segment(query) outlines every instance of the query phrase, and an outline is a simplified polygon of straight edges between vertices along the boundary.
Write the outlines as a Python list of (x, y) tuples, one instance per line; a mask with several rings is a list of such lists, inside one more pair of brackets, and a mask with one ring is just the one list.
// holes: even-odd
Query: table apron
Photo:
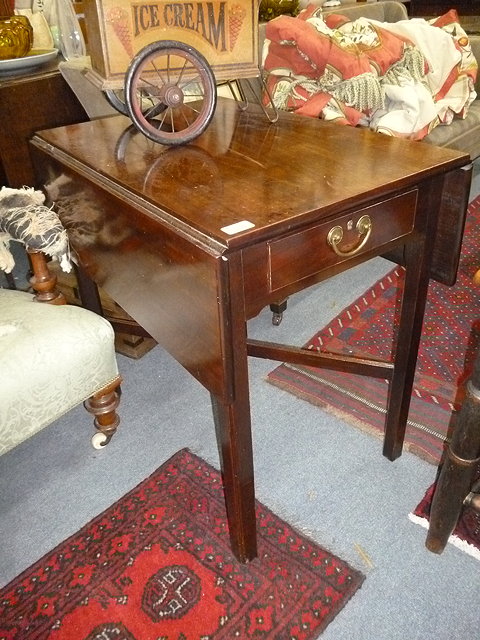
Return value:
[[(248, 285), (245, 290), (247, 317), (253, 317), (266, 305), (301, 290), (382, 253), (394, 246), (412, 241), (421, 231), (422, 220), (417, 220), (417, 211), (419, 188), (415, 188), (352, 211), (341, 213), (327, 221), (321, 221), (274, 240), (243, 249), (244, 280)], [(333, 228), (340, 228), (343, 236), (338, 248), (343, 255), (338, 255), (326, 239)], [(357, 228), (358, 221), (366, 216), (370, 219), (371, 231), (364, 244)]]

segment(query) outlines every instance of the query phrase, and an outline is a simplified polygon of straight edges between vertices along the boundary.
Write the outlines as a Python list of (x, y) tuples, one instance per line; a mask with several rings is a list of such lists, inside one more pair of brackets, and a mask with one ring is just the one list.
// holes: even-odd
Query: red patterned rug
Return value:
[[(457, 283), (451, 288), (432, 281), (430, 285), (404, 448), (434, 464), (439, 464), (443, 451), (443, 444), (453, 424), (462, 399), (463, 384), (469, 372), (479, 343), (480, 327), (480, 291), (472, 285), (472, 278), (480, 265), (479, 229), (480, 225), (480, 196), (469, 205)], [(269, 374), (268, 381), (333, 413), (364, 430), (383, 438), (388, 381), (288, 364), (282, 364)], [(389, 358), (391, 354), (394, 321), (397, 313), (404, 272), (401, 267), (397, 267), (380, 280), (309, 341), (305, 348), (317, 350)]]
[(259, 557), (248, 564), (241, 564), (231, 555), (220, 473), (184, 448), (137, 487), (15, 579), (0, 592), (0, 639), (5, 640), (247, 640), (310, 640), (317, 637), (358, 589), (364, 579), (361, 574), (293, 529), (257, 501), (257, 513)]
[[(480, 560), (480, 514), (467, 506), (463, 510), (456, 527), (449, 539), (449, 543), (453, 544), (470, 555)], [(409, 514), (409, 518), (414, 522), (428, 529), (430, 508), (433, 495), (435, 489), (435, 485), (430, 486), (422, 500), (416, 508), (413, 513)], [(480, 479), (480, 466), (477, 470), (476, 480)]]

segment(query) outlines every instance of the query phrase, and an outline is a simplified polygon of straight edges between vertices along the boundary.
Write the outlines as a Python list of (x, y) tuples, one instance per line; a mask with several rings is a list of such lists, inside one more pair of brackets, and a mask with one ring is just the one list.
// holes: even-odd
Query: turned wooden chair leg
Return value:
[(84, 402), (84, 407), (95, 416), (94, 423), (97, 431), (92, 438), (92, 444), (94, 448), (99, 449), (108, 444), (117, 429), (120, 422), (120, 418), (116, 412), (120, 399), (120, 385), (123, 379), (119, 378)]
[[(470, 506), (480, 511), (480, 482), (473, 488), (472, 484), (477, 466), (480, 462), (480, 351), (476, 357), (472, 374), (467, 384), (466, 395), (459, 413), (456, 426), (437, 481), (430, 511), (429, 527), (426, 543), (428, 549), (436, 553), (441, 553), (444, 549), (450, 536), (456, 525), (464, 506)], [(474, 274), (473, 281), (476, 286), (480, 286), (480, 269)]]
[(35, 297), (36, 301), (55, 305), (65, 305), (66, 301), (65, 296), (57, 288), (57, 277), (49, 269), (45, 255), (41, 252), (27, 248), (27, 252), (29, 257), (33, 273), (30, 279), (30, 283), (35, 292)]
[(480, 353), (476, 359), (474, 370), (467, 386), (467, 392), (460, 411), (450, 446), (448, 447), (444, 463), (440, 472), (431, 506), (429, 527), (426, 543), (428, 549), (436, 553), (441, 553), (444, 549), (450, 536), (456, 525), (464, 504), (469, 497), (474, 504), (474, 497), (469, 495), (476, 468), (480, 461)]

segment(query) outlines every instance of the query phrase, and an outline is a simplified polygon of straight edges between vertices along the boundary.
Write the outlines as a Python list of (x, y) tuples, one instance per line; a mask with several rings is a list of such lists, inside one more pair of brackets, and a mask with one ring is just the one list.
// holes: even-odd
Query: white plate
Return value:
[(8, 59), (4, 60), (0, 60), (0, 74), (25, 71), (45, 63), (58, 55), (58, 49), (54, 49), (52, 50), (42, 50), (38, 52), (32, 52), (31, 54), (21, 58)]

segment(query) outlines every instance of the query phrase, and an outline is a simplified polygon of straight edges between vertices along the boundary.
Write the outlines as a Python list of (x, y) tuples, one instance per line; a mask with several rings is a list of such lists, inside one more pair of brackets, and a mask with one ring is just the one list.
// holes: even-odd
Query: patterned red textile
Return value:
[[(461, 22), (456, 9), (451, 9), (446, 13), (434, 20), (432, 24), (437, 27), (443, 29), (451, 34), (457, 48), (461, 53), (469, 46), (469, 40), (465, 33), (457, 29), (457, 25)], [(462, 56), (462, 63), (453, 68), (447, 80), (435, 96), (437, 100), (445, 97), (462, 74), (469, 77), (472, 83), (475, 83), (478, 71), (478, 67), (472, 64), (471, 58)], [(463, 108), (456, 114), (460, 117), (465, 118), (467, 109)]]
[[(266, 24), (266, 36), (272, 43), (269, 49), (266, 65), (268, 69), (275, 68), (275, 60), (281, 60), (282, 65), (288, 64), (288, 68), (294, 73), (314, 77), (319, 77), (325, 72), (326, 66), (334, 61), (336, 70), (342, 79), (349, 79), (361, 74), (371, 72), (368, 57), (364, 55), (355, 47), (342, 47), (329, 35), (320, 33), (300, 15), (296, 18), (283, 16)], [(288, 46), (291, 41), (292, 45)]]
[[(480, 224), (480, 197), (469, 204), (457, 282), (452, 288), (430, 281), (430, 283), (405, 440), (405, 449), (438, 466), (443, 453), (444, 441), (456, 418), (456, 412), (462, 400), (463, 384), (468, 376), (477, 350), (480, 344), (480, 292), (472, 284), (472, 278), (478, 267), (478, 231)], [(270, 373), (268, 378), (270, 382), (335, 414), (363, 430), (383, 438), (388, 386), (387, 380), (286, 364), (282, 364)], [(325, 351), (371, 356), (388, 359), (391, 354), (393, 335), (392, 329), (397, 312), (399, 297), (403, 283), (403, 268), (396, 267), (343, 311), (309, 341), (305, 347)]]
[(263, 97), (266, 105), (271, 99), (276, 108), (353, 126), (361, 125), (384, 134), (420, 140), (438, 125), (451, 123), (454, 118), (464, 118), (475, 96), (474, 83), (478, 66), (473, 54), (468, 36), (459, 23), (454, 9), (437, 20), (403, 20), (393, 23), (382, 23), (364, 18), (353, 20), (342, 14), (323, 15), (321, 6), (308, 5), (297, 17), (281, 16), (267, 23), (263, 59), (268, 90)]
[(142, 483), (15, 579), (0, 591), (0, 639), (8, 640), (234, 640), (260, 639), (265, 640), (311, 640), (317, 637), (361, 585), (363, 576), (340, 559), (310, 541), (257, 502), (259, 557), (247, 564), (239, 564), (231, 554), (220, 473), (184, 448)]
[[(269, 42), (268, 51), (263, 67), (268, 71), (267, 81), (268, 89), (278, 97), (286, 88), (283, 108), (317, 118), (332, 96), (332, 85), (349, 95), (352, 101), (348, 106), (352, 122), (357, 124), (362, 114), (362, 109), (378, 104), (380, 90), (377, 79), (372, 73), (368, 56), (355, 45), (346, 44), (332, 37), (330, 33), (323, 33), (306, 21), (314, 15), (313, 7), (309, 7), (296, 17), (282, 16), (266, 24), (266, 37)], [(347, 100), (343, 101), (347, 107)]]
[[(371, 24), (371, 28), (377, 33), (376, 46), (368, 46), (360, 40), (356, 44), (360, 52), (365, 55), (377, 71), (378, 75), (384, 75), (389, 69), (393, 65), (401, 60), (404, 54), (406, 46), (412, 46), (412, 42), (407, 38), (392, 33), (378, 25)], [(326, 25), (333, 29), (337, 29), (351, 20), (338, 14), (331, 14), (325, 19)], [(298, 18), (302, 17), (301, 13)]]

